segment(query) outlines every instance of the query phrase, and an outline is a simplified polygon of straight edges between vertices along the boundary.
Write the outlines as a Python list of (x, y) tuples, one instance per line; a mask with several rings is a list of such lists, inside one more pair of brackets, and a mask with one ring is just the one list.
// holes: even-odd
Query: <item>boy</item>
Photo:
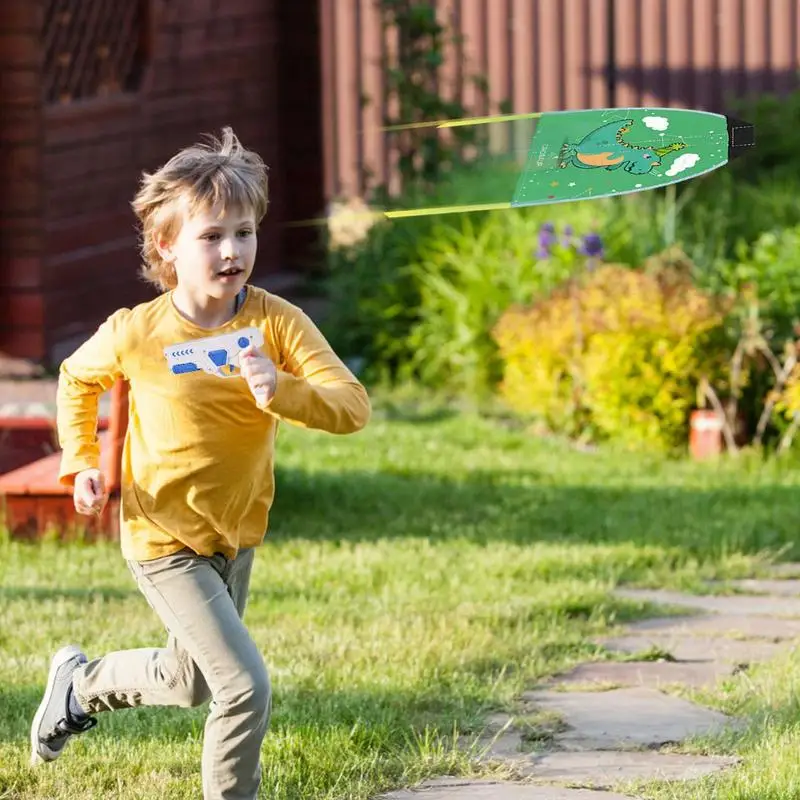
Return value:
[(260, 751), (271, 713), (271, 687), (264, 660), (242, 621), (255, 549), (263, 541), (274, 493), (273, 450), (278, 420), (342, 435), (362, 429), (371, 415), (367, 393), (300, 308), (248, 284), (256, 256), (256, 231), (268, 208), (267, 169), (258, 155), (244, 149), (228, 127), (221, 140), (184, 149), (151, 176), (146, 174), (132, 206), (142, 226), (143, 275), (163, 292), (156, 300), (115, 312), (61, 365), (57, 396), (58, 432), (62, 450), (60, 480), (73, 487), (75, 508), (82, 514), (99, 513), (107, 502), (96, 435), (98, 396), (121, 377), (129, 382), (129, 423), (121, 465), (121, 551), (140, 589), (169, 632), (166, 647), (109, 653), (90, 661), (76, 645), (65, 646), (53, 656), (45, 691), (31, 728), (32, 764), (58, 759), (70, 737), (93, 728), (98, 712), (148, 705), (196, 706), (211, 698), (203, 745), (202, 780), (205, 800), (254, 800), (261, 780)]

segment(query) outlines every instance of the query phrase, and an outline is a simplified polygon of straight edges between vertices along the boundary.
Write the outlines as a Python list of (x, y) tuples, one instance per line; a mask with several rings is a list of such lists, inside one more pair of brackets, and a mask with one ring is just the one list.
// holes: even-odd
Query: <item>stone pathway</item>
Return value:
[(480, 762), (504, 768), (515, 780), (476, 780), (446, 777), (381, 796), (380, 800), (629, 800), (637, 795), (625, 793), (625, 785), (644, 780), (690, 781), (737, 766), (739, 758), (685, 755), (666, 751), (693, 737), (740, 729), (744, 723), (664, 691), (684, 687), (708, 689), (754, 664), (793, 650), (800, 641), (800, 564), (778, 565), (768, 580), (741, 580), (708, 587), (730, 593), (697, 596), (662, 590), (618, 589), (619, 597), (682, 609), (690, 614), (644, 620), (625, 626), (619, 635), (597, 640), (597, 644), (624, 660), (585, 663), (521, 695), (516, 715), (493, 715), (480, 741)]

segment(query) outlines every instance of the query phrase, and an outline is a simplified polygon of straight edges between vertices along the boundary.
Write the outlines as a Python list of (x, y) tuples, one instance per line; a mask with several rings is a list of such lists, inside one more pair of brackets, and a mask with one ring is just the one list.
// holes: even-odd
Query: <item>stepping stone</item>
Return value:
[(800, 579), (777, 579), (773, 580), (763, 579), (741, 579), (727, 582), (725, 585), (745, 591), (760, 595), (785, 596), (800, 596)]
[(695, 780), (735, 766), (740, 760), (734, 757), (711, 757), (675, 754), (661, 754), (654, 752), (590, 752), (553, 752), (530, 758), (530, 766), (525, 768), (525, 774), (538, 780), (561, 781), (600, 788), (612, 786), (621, 781), (648, 780)]
[(381, 800), (631, 800), (631, 797), (609, 792), (601, 792), (585, 789), (567, 789), (563, 788), (476, 780), (463, 780), (456, 778), (447, 778), (427, 782), (412, 789), (405, 789), (385, 795), (381, 795)]
[(660, 633), (665, 635), (698, 636), (714, 637), (723, 636), (750, 638), (761, 638), (775, 641), (800, 637), (800, 620), (763, 617), (748, 615), (718, 614), (702, 614), (689, 617), (671, 617), (643, 620), (626, 625), (625, 630), (630, 634)]
[(665, 590), (625, 589), (617, 589), (614, 593), (619, 597), (644, 602), (686, 607), (731, 614), (800, 617), (800, 598), (795, 599), (752, 596), (713, 596), (691, 595)]
[(697, 688), (713, 687), (722, 679), (733, 674), (735, 665), (711, 661), (707, 662), (679, 663), (663, 661), (644, 661), (640, 662), (600, 662), (581, 664), (570, 672), (551, 681), (548, 685), (555, 686), (577, 684), (613, 684), (621, 686), (657, 688), (671, 684), (680, 684)]
[(720, 661), (738, 664), (747, 664), (768, 661), (783, 653), (792, 650), (789, 643), (780, 644), (761, 640), (740, 640), (720, 637), (715, 638), (644, 635), (642, 636), (627, 636), (605, 639), (598, 642), (608, 650), (630, 654), (639, 654), (655, 648), (670, 655), (679, 662), (709, 662)]
[(769, 572), (776, 578), (791, 578), (800, 577), (800, 563), (794, 562), (784, 562), (786, 563), (774, 564), (769, 568)]
[(554, 734), (555, 741), (566, 749), (577, 750), (616, 750), (650, 748), (681, 741), (692, 736), (716, 733), (736, 724), (736, 721), (719, 712), (696, 705), (680, 698), (668, 696), (649, 688), (629, 688), (596, 693), (584, 692), (535, 691), (523, 693), (522, 698), (538, 709), (558, 713), (569, 727), (567, 731)]

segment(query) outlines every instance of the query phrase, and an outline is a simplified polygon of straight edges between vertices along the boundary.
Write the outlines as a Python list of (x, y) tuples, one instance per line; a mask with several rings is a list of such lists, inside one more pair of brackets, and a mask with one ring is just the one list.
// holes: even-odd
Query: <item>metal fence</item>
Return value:
[[(501, 102), (507, 101), (516, 113), (596, 107), (647, 106), (688, 107), (725, 112), (731, 98), (763, 93), (784, 93), (798, 88), (800, 0), (429, 0), (447, 29), (463, 38), (463, 46), (448, 48), (440, 86), (443, 95), (460, 99), (470, 114), (496, 113)], [(396, 46), (381, 28), (379, 0), (321, 0), (321, 17), (326, 197), (364, 193), (368, 170), (377, 182), (392, 183), (394, 171), (387, 134), (382, 131), (384, 112), (381, 58)], [(464, 76), (477, 73), (487, 77), (489, 87), (488, 104)]]

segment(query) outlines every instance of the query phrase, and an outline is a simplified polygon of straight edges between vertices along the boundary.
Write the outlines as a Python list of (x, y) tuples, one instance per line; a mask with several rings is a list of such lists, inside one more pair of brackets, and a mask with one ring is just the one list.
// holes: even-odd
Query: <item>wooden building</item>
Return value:
[[(0, 319), (0, 352), (54, 366), (113, 309), (151, 297), (153, 291), (138, 279), (135, 222), (129, 206), (141, 170), (153, 168), (201, 134), (231, 124), (246, 144), (259, 150), (270, 165), (273, 203), (261, 237), (257, 277), (299, 272), (313, 259), (313, 230), (287, 226), (286, 222), (317, 217), (334, 196), (365, 195), (375, 181), (391, 185), (396, 174), (390, 136), (380, 129), (393, 101), (385, 96), (381, 60), (397, 51), (397, 32), (382, 29), (381, 0), (0, 0)], [(431, 3), (448, 32), (460, 37), (447, 47), (438, 85), (445, 96), (461, 100), (469, 114), (496, 113), (503, 103), (517, 112), (610, 106), (674, 106), (726, 111), (730, 97), (797, 90), (800, 71), (800, 0), (413, 0)], [(486, 77), (489, 93), (479, 93), (468, 76)]]
[(143, 169), (154, 169), (181, 147), (196, 142), (201, 134), (230, 124), (246, 145), (259, 151), (270, 167), (272, 204), (260, 238), (257, 277), (303, 266), (308, 238), (297, 238), (281, 222), (318, 216), (323, 206), (318, 0), (1, 0), (0, 13), (0, 352), (53, 367), (114, 309), (153, 297), (153, 290), (139, 279), (136, 222), (129, 205)]

